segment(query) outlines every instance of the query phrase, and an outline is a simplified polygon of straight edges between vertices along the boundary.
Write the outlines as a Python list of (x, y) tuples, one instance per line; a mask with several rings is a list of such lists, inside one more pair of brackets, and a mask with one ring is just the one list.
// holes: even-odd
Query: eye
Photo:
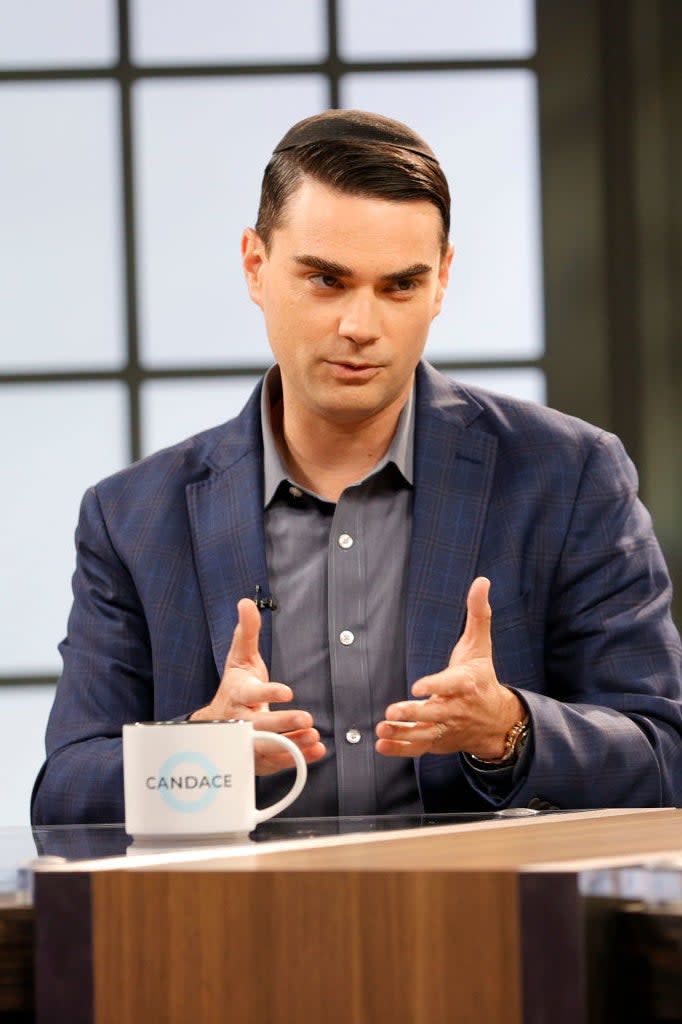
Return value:
[(315, 274), (310, 277), (310, 280), (316, 285), (324, 289), (331, 289), (340, 287), (339, 279), (331, 275), (325, 274)]
[(407, 278), (398, 279), (392, 282), (389, 287), (389, 291), (401, 293), (408, 293), (416, 289), (419, 283), (417, 279), (411, 277)]

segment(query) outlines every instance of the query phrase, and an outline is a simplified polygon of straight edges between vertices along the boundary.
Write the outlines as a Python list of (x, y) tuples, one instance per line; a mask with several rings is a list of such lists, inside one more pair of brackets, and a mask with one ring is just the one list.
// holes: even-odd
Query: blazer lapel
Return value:
[[(230, 425), (230, 432), (213, 459), (212, 472), (203, 480), (186, 486), (186, 497), (196, 567), (209, 628), (216, 667), (221, 676), (237, 618), (236, 604), (241, 597), (254, 597), (256, 585), (261, 585), (264, 596), (269, 594), (263, 523), (262, 461), (256, 403), (253, 398), (237, 421)], [(268, 667), (271, 656), (271, 618), (267, 613), (262, 616), (260, 651)]]
[(408, 687), (420, 676), (440, 671), (445, 666), (464, 625), (467, 593), (475, 573), (496, 458), (497, 442), (494, 437), (469, 425), (480, 413), (479, 405), (463, 390), (456, 391), (427, 365), (422, 365), (418, 374), (417, 413), (415, 432), (415, 491), (407, 602), (407, 671)]
[[(464, 390), (456, 390), (426, 363), (418, 369), (415, 438), (415, 494), (406, 615), (408, 686), (419, 676), (443, 669), (463, 626), (467, 592), (475, 572), (496, 457), (497, 440), (470, 425), (481, 409)], [(195, 560), (218, 673), (222, 673), (237, 618), (236, 605), (240, 597), (253, 597), (257, 583), (269, 594), (263, 523), (262, 460), (260, 441), (259, 388), (243, 412), (231, 425), (222, 444), (208, 463), (211, 471), (205, 479), (187, 486), (186, 496)], [(262, 615), (261, 654), (269, 667), (271, 656), (271, 623), (269, 614)]]

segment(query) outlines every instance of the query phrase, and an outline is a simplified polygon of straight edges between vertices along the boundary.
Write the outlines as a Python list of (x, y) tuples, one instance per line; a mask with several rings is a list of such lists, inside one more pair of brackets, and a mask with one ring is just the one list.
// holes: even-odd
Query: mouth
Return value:
[(368, 380), (375, 376), (381, 368), (379, 365), (375, 364), (362, 363), (349, 361), (329, 361), (328, 365), (330, 366), (332, 373), (335, 378), (347, 381), (363, 381)]

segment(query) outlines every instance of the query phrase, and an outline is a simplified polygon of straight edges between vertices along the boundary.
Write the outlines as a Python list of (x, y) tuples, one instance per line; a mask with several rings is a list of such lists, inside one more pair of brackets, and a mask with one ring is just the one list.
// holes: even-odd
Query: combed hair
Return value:
[(441, 247), (444, 254), (447, 248), (450, 225), (450, 195), (446, 177), (437, 161), (397, 145), (382, 141), (366, 141), (349, 138), (341, 138), (309, 143), (274, 153), (264, 172), (256, 229), (267, 249), (270, 244), (273, 231), (282, 226), (286, 204), (305, 178), (309, 177), (341, 193), (396, 202), (428, 201), (438, 209), (442, 222)]

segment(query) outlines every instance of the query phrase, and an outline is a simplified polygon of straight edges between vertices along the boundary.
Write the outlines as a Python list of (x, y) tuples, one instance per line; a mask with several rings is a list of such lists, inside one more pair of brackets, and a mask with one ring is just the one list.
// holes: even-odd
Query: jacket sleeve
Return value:
[(77, 562), (73, 582), (74, 603), (69, 620), (67, 637), (60, 646), (64, 666), (46, 731), (46, 760), (33, 788), (31, 815), (34, 825), (82, 822), (121, 822), (124, 818), (121, 735), (122, 723), (152, 719), (153, 715), (152, 657), (147, 625), (132, 578), (116, 552), (108, 533), (95, 489), (90, 489), (83, 499), (76, 535)]
[(512, 788), (497, 794), (467, 773), (469, 783), (495, 807), (524, 806), (539, 802), (562, 808), (677, 806), (682, 805), (682, 658), (680, 640), (670, 615), (671, 584), (648, 514), (637, 496), (637, 473), (619, 441), (612, 435), (600, 434), (586, 460), (558, 566), (549, 587), (545, 613), (545, 641), (544, 686), (518, 691), (532, 714), (533, 754), (527, 773)]

